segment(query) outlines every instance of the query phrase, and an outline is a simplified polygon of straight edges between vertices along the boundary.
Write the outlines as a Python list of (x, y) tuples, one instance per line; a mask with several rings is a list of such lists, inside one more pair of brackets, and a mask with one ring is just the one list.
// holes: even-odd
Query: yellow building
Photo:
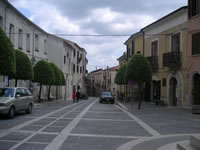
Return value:
[(149, 61), (152, 67), (153, 74), (152, 75), (152, 83), (145, 83), (145, 95), (144, 97), (146, 101), (161, 101), (171, 106), (183, 106), (188, 105), (186, 90), (187, 88), (186, 80), (187, 76), (187, 70), (186, 72), (187, 63), (186, 65), (187, 59), (186, 55), (187, 45), (187, 7), (182, 7), (164, 17), (145, 27), (139, 32), (131, 36), (125, 43), (127, 46), (127, 51), (129, 58), (138, 51), (144, 55)]

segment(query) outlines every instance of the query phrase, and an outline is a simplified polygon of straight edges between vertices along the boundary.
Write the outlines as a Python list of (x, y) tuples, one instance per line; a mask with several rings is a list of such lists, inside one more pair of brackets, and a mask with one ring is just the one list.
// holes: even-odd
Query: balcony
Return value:
[(171, 52), (168, 52), (163, 54), (163, 65), (164, 67), (168, 67), (173, 70), (176, 70), (181, 67), (181, 57), (182, 53), (179, 51), (175, 51)]
[(152, 71), (156, 71), (158, 68), (158, 56), (149, 56), (151, 57), (146, 57), (152, 67)]

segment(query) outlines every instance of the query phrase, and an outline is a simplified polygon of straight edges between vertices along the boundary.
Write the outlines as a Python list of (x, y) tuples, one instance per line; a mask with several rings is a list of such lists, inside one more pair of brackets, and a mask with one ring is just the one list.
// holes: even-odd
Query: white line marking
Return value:
[(67, 127), (66, 125), (66, 129), (65, 127), (60, 134), (44, 149), (47, 150), (58, 150), (62, 145), (67, 138), (70, 134), (71, 132), (79, 122), (86, 113), (92, 106), (93, 104), (94, 106), (94, 102), (95, 104), (97, 100), (96, 100), (93, 102), (82, 111)]
[(130, 117), (134, 120), (142, 127), (148, 132), (152, 135), (155, 136), (157, 136), (161, 134), (152, 128), (147, 124), (140, 119), (136, 117), (136, 116), (125, 110), (118, 106), (115, 106), (120, 109), (124, 112)]
[(125, 122), (134, 122), (136, 120), (126, 120), (112, 119), (99, 119), (87, 118), (83, 118), (82, 120), (95, 121), (112, 121)]

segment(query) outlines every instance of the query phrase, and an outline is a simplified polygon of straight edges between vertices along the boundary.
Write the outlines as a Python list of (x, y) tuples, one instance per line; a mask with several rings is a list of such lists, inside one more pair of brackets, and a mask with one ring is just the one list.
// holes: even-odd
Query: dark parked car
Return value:
[(30, 113), (32, 112), (33, 104), (33, 97), (31, 93), (28, 89), (20, 87), (16, 87), (12, 88), (8, 87), (9, 88), (0, 88), (0, 114), (5, 114), (9, 116), (9, 118), (13, 118), (14, 117), (16, 112), (22, 111), (26, 111), (26, 113)]
[(113, 104), (114, 104), (115, 100), (114, 97), (113, 97), (111, 92), (102, 92), (101, 97), (100, 95), (99, 102), (101, 103), (105, 102), (109, 102)]

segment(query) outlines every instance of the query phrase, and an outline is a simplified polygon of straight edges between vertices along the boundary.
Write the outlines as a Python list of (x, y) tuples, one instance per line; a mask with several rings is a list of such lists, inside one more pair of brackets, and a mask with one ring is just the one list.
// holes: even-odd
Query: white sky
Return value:
[[(16, 8), (36, 24), (46, 31), (51, 33), (58, 34), (89, 34), (112, 35), (130, 35), (138, 31), (145, 26), (175, 10), (183, 6), (187, 5), (187, 0), (165, 0), (167, 1), (159, 0), (91, 0), (9, 0)], [(112, 67), (113, 66), (118, 65), (118, 61), (116, 59), (120, 57), (126, 49), (124, 42), (130, 37), (76, 37), (66, 36), (62, 37), (75, 42), (82, 47), (87, 51), (88, 64), (87, 69), (90, 71), (101, 68), (106, 68), (106, 66)]]

